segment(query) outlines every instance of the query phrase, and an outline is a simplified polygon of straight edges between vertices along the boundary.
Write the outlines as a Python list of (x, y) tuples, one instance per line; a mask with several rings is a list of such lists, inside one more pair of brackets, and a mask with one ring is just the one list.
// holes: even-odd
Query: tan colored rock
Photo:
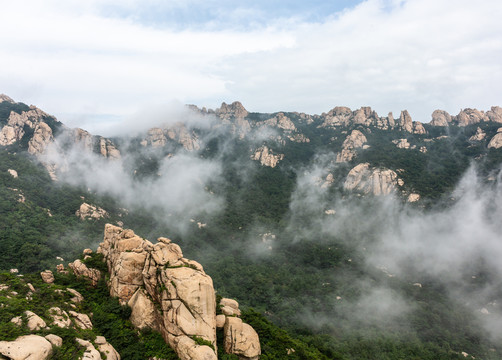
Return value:
[(227, 317), (225, 322), (224, 331), (224, 349), (226, 353), (236, 355), (241, 359), (258, 360), (261, 353), (261, 348), (258, 335), (254, 329), (250, 325), (243, 323), (240, 318), (232, 317)]
[(81, 303), (84, 299), (84, 297), (77, 291), (73, 289), (69, 288), (68, 288), (65, 290), (74, 296), (70, 299), (70, 300), (75, 303)]
[(284, 156), (284, 154), (279, 154), (275, 155), (271, 152), (267, 146), (263, 146), (259, 148), (258, 148), (252, 156), (251, 154), (251, 159), (253, 160), (260, 161), (261, 165), (270, 167), (274, 168), (278, 163), (279, 161), (283, 160)]
[(13, 99), (8, 96), (4, 94), (0, 94), (0, 103), (4, 102), (8, 102), (12, 104), (14, 104), (15, 103)]
[(44, 122), (41, 122), (36, 125), (34, 133), (32, 137), (28, 143), (28, 152), (31, 154), (43, 154), (45, 151), (48, 145), (54, 141), (52, 130), (49, 125)]
[(98, 346), (98, 350), (106, 355), (106, 359), (109, 360), (120, 360), (121, 358), (119, 354), (112, 345), (107, 342), (105, 337), (101, 336), (97, 336), (94, 342)]
[(224, 327), (225, 323), (226, 316), (221, 314), (216, 316), (216, 326), (218, 329), (222, 329)]
[(481, 141), (485, 139), (486, 135), (486, 133), (479, 127), (478, 127), (475, 134), (469, 138), (469, 141)]
[(16, 170), (10, 169), (7, 170), (10, 175), (14, 178), (18, 178), (18, 174)]
[(416, 134), (425, 134), (427, 133), (422, 123), (418, 121), (414, 121), (416, 122), (413, 122), (413, 133)]
[(81, 329), (92, 329), (93, 327), (92, 323), (88, 315), (86, 314), (78, 313), (74, 311), (69, 311), (69, 314), (72, 318), (76, 326), (77, 327)]
[(139, 288), (129, 300), (127, 304), (131, 309), (131, 315), (130, 320), (134, 326), (141, 329), (144, 328), (150, 328), (161, 332), (161, 329), (159, 325), (160, 321), (160, 315), (153, 301), (149, 297), (144, 289)]
[(464, 126), (476, 124), (483, 121), (489, 121), (488, 115), (487, 117), (484, 113), (484, 112), (474, 109), (467, 108), (463, 110), (455, 117), (455, 119), (458, 123), (459, 126)]
[(177, 123), (170, 127), (165, 130), (166, 133), (169, 138), (176, 141), (184, 147), (184, 149), (191, 151), (200, 149), (200, 144), (197, 136), (193, 131), (189, 131), (183, 123)]
[(30, 283), (28, 283), (26, 284), (28, 288), (29, 288), (31, 292), (35, 293), (36, 291), (36, 290), (32, 284)]
[(45, 340), (46, 338), (53, 346), (57, 347), (61, 347), (63, 342), (62, 338), (56, 335), (52, 334), (49, 334), (45, 336)]
[(82, 255), (91, 255), (93, 253), (92, 249), (87, 248), (85, 249), (84, 249), (82, 253), (84, 254)]
[(502, 123), (502, 107), (497, 106), (493, 106), (490, 110), (486, 112), (486, 115), (490, 121), (496, 122), (498, 123)]
[(30, 331), (37, 331), (42, 329), (46, 327), (47, 325), (45, 321), (37, 315), (34, 313), (30, 311), (25, 311), (25, 313), (27, 317), (27, 326)]
[(74, 340), (81, 346), (85, 348), (85, 351), (83, 355), (82, 360), (102, 360), (101, 355), (97, 349), (93, 346), (91, 342), (78, 338)]
[(243, 118), (247, 116), (248, 114), (247, 110), (244, 107), (240, 102), (236, 101), (229, 105), (224, 102), (221, 104), (220, 108), (215, 110), (216, 115), (223, 119), (228, 119), (232, 117), (239, 118)]
[(22, 317), (20, 316), (18, 316), (13, 318), (9, 321), (18, 326), (22, 326), (23, 322)]
[(447, 112), (443, 110), (435, 110), (432, 114), (432, 119), (429, 125), (445, 127), (449, 125), (452, 121), (452, 119), (451, 115)]
[(220, 305), (222, 313), (227, 316), (239, 316), (242, 314), (241, 313), (239, 309), (239, 305), (237, 301), (233, 299), (226, 298), (222, 298), (220, 301)]
[(413, 124), (412, 119), (410, 115), (407, 110), (402, 110), (400, 116), (401, 117), (397, 120), (397, 124), (402, 131), (405, 131), (411, 133), (413, 132)]
[(396, 144), (397, 148), (405, 149), (409, 149), (411, 145), (410, 144), (407, 139), (403, 138), (404, 139), (399, 139), (391, 141), (395, 144)]
[(337, 163), (351, 161), (356, 155), (355, 149), (361, 148), (367, 143), (367, 139), (361, 131), (357, 130), (353, 130), (350, 135), (347, 136), (343, 143), (341, 152), (337, 154), (336, 161)]
[(402, 181), (393, 170), (387, 169), (370, 168), (369, 163), (362, 163), (351, 169), (344, 183), (344, 190), (357, 191), (367, 194), (372, 194), (376, 196), (383, 195), (387, 195), (395, 192), (397, 185), (402, 186), (403, 182)]
[(502, 132), (499, 131), (502, 129), (502, 128), (500, 128), (496, 135), (491, 139), (487, 147), (497, 149), (502, 147)]
[(101, 273), (98, 269), (89, 268), (80, 260), (78, 259), (73, 262), (68, 264), (69, 267), (74, 273), (77, 277), (83, 277), (88, 278), (91, 282), (93, 286), (96, 286), (99, 281), (101, 278)]
[(82, 203), (78, 211), (74, 214), (82, 220), (91, 219), (100, 219), (102, 218), (109, 217), (109, 214), (103, 209), (94, 205), (93, 205), (86, 203)]
[(56, 264), (56, 269), (58, 273), (66, 273), (66, 271), (63, 264), (58, 264), (57, 266)]
[(58, 307), (51, 307), (49, 310), (49, 315), (52, 319), (52, 323), (57, 326), (61, 328), (69, 328), (71, 325), (71, 321), (68, 315), (65, 311)]
[(111, 140), (100, 137), (99, 140), (99, 146), (101, 155), (105, 157), (105, 158), (114, 159), (120, 159), (121, 157), (120, 151), (116, 148), (115, 144), (113, 144)]
[(27, 336), (22, 336), (13, 341), (0, 341), (0, 354), (4, 356), (8, 359), (17, 360), (44, 360), (49, 359), (52, 355), (52, 345), (46, 338), (36, 335), (25, 335)]
[[(179, 246), (164, 238), (154, 245), (150, 242), (139, 237), (131, 230), (126, 230), (110, 224), (106, 224), (104, 239), (97, 252), (103, 254), (110, 272), (110, 295), (119, 297), (122, 303), (128, 302), (133, 311), (132, 320), (137, 326), (148, 326), (159, 329), (167, 343), (184, 359), (189, 359), (188, 355), (193, 356), (205, 356), (209, 354), (214, 360), (216, 355), (212, 348), (196, 345), (190, 337), (197, 336), (216, 344), (216, 309), (214, 289), (211, 278), (205, 274), (200, 264), (184, 258)], [(205, 357), (192, 357), (192, 359), (205, 359)], [(158, 312), (157, 306), (163, 311)]]
[(53, 283), (55, 279), (53, 274), (51, 270), (46, 270), (40, 273), (40, 274), (44, 282), (49, 284)]
[(412, 194), (409, 194), (407, 201), (411, 203), (416, 202), (420, 200), (420, 195), (415, 193), (410, 193)]
[(217, 357), (214, 351), (209, 346), (205, 346), (197, 345), (194, 340), (187, 336), (178, 336), (175, 340), (174, 346), (177, 350), (177, 354), (181, 360), (217, 360)]

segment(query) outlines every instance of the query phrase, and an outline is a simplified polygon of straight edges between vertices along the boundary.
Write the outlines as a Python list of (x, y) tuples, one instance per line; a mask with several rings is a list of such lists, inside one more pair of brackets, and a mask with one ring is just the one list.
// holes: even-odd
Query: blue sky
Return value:
[(179, 0), (23, 0), (3, 3), (0, 17), (0, 91), (19, 101), (35, 104), (67, 124), (105, 135), (113, 135), (118, 127), (133, 120), (144, 121), (145, 110), (174, 103), (188, 103), (214, 108), (224, 102), (241, 101), (248, 110), (261, 112), (296, 111), (319, 114), (339, 105), (355, 108), (370, 106), (383, 116), (392, 111), (396, 117), (406, 108), (415, 120), (427, 122), (435, 109), (443, 109), (456, 115), (461, 108), (472, 107), (487, 111), (492, 105), (502, 105), (502, 2), (498, 0), (458, 0), (453, 3), (449, 0), (279, 1)]

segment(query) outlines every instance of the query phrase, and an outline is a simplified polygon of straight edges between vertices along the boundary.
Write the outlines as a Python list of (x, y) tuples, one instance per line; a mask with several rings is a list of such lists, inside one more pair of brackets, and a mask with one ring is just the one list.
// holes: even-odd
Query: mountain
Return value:
[[(158, 331), (181, 358), (191, 352), (185, 345), (194, 341), (190, 333), (167, 324), (166, 317), (176, 324), (190, 314), (197, 318), (197, 312), (173, 312), (179, 291), (191, 282), (166, 276), (170, 272), (197, 272), (200, 279), (212, 278), (217, 298), (237, 299), (242, 320), (254, 328), (260, 340), (261, 358), (399, 359), (406, 358), (435, 359), (499, 359), (502, 351), (498, 329), (502, 323), (502, 272), (499, 265), (502, 201), (500, 182), (502, 109), (496, 106), (485, 112), (468, 108), (453, 116), (442, 110), (434, 111), (428, 124), (414, 121), (405, 109), (396, 120), (392, 114), (382, 117), (367, 106), (355, 111), (341, 106), (319, 115), (290, 112), (252, 113), (237, 101), (213, 110), (190, 105), (151, 128), (110, 139), (68, 127), (34, 106), (21, 105), (3, 94), (0, 98), (0, 176), (1, 186), (0, 270), (18, 269), (36, 288), (41, 287), (39, 271), (53, 269), (57, 287), (70, 284), (92, 303), (84, 306), (92, 323), (101, 306), (112, 309), (125, 332), (145, 322), (154, 334), (148, 341), (130, 340), (139, 346), (153, 347), (159, 356), (167, 348), (157, 347)], [(63, 275), (55, 270), (58, 265), (68, 268), (86, 247), (97, 251), (106, 225), (105, 240), (113, 233), (125, 234), (136, 243), (120, 255), (99, 246), (107, 266), (97, 258), (87, 265), (101, 271), (107, 281), (92, 286), (73, 277), (80, 266)], [(26, 301), (16, 307), (5, 288), (0, 300), (13, 308), (1, 321), (9, 333), (0, 340), (10, 340), (29, 333), (8, 323), (28, 310), (49, 321), (48, 307)], [(93, 336), (101, 336), (125, 358), (143, 358), (106, 330), (106, 325), (87, 337), (74, 331), (67, 335), (69, 350), (53, 350), (55, 355), (82, 351), (73, 340), (77, 337), (97, 345)], [(206, 321), (194, 336), (215, 345), (220, 358), (232, 358), (223, 352), (224, 333), (203, 330)], [(154, 255), (152, 248), (181, 245), (184, 257), (174, 265)], [(3, 274), (2, 282), (24, 296), (29, 291), (14, 274)], [(209, 290), (199, 294), (207, 314), (218, 310)], [(135, 317), (134, 300), (151, 309)], [(148, 270), (147, 259), (154, 259), (160, 272)], [(119, 280), (123, 263), (129, 281)], [(196, 288), (206, 288), (209, 280), (200, 281)], [(68, 304), (56, 305), (68, 313)], [(172, 338), (189, 334), (182, 342)], [(209, 343), (197, 344), (208, 352)], [(143, 239), (164, 239), (171, 238), (154, 243)], [(130, 310), (118, 310), (127, 302)]]

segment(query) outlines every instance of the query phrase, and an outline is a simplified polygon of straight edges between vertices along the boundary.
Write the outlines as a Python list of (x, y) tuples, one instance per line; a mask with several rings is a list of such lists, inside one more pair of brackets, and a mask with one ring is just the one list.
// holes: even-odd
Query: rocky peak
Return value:
[(353, 130), (350, 135), (347, 136), (342, 145), (342, 152), (338, 153), (336, 158), (336, 162), (347, 162), (352, 160), (356, 155), (355, 149), (362, 148), (367, 143), (367, 139), (361, 131), (357, 130)]
[(432, 114), (432, 119), (430, 123), (433, 126), (440, 126), (444, 127), (450, 125), (448, 124), (452, 122), (452, 118), (451, 115), (447, 112), (443, 110), (435, 110)]
[(401, 130), (411, 133), (413, 132), (413, 124), (411, 116), (407, 110), (402, 110), (401, 113), (397, 123)]
[(462, 110), (461, 110), (457, 116), (456, 115), (455, 119), (459, 126), (466, 126), (479, 123), (479, 122), (484, 121), (488, 121), (489, 119), (483, 111), (480, 111), (476, 109), (467, 108)]
[(490, 119), (488, 120), (499, 123), (502, 123), (502, 107), (497, 106), (493, 106), (490, 110), (486, 112), (486, 116)]
[(236, 101), (229, 105), (224, 102), (221, 104), (220, 108), (216, 109), (214, 113), (223, 119), (227, 119), (227, 120), (232, 117), (237, 118), (243, 118), (247, 116), (248, 112), (240, 102)]
[(4, 102), (8, 102), (14, 104), (15, 102), (8, 96), (4, 94), (0, 94), (0, 103)]

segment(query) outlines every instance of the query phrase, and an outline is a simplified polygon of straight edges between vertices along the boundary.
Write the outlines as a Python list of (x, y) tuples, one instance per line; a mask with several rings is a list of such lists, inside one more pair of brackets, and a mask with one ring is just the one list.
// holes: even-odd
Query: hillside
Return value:
[[(294, 358), (387, 359), (461, 359), (465, 353), (478, 359), (499, 359), (502, 351), (499, 332), (502, 317), (500, 285), (502, 276), (498, 262), (501, 206), (500, 167), (502, 160), (502, 109), (496, 106), (485, 112), (467, 108), (453, 116), (441, 110), (434, 111), (428, 124), (414, 121), (405, 109), (396, 120), (391, 114), (383, 118), (367, 107), (355, 110), (340, 106), (320, 115), (282, 112), (270, 114), (250, 113), (238, 102), (211, 111), (188, 105), (180, 115), (142, 133), (110, 139), (69, 128), (41, 110), (2, 96), (0, 100), (0, 176), (1, 186), (0, 270), (18, 269), (37, 288), (45, 288), (35, 272), (67, 265), (86, 248), (97, 249), (106, 222), (132, 230), (148, 240), (167, 236), (182, 247), (186, 257), (197, 260), (211, 277), (218, 295), (238, 300), (243, 310), (242, 318), (255, 328), (260, 338), (262, 359)], [(90, 335), (71, 333), (89, 341), (102, 334), (125, 358), (136, 358), (100, 328)], [(25, 333), (10, 325), (1, 340), (10, 340)], [(57, 279), (55, 284), (82, 290), (76, 279)], [(18, 289), (22, 288), (15, 276), (5, 274), (2, 281)], [(28, 306), (24, 303), (8, 315), (19, 316)], [(94, 290), (87, 289), (84, 297), (94, 298)], [(73, 344), (66, 351), (77, 353), (80, 349)], [(125, 322), (129, 313), (116, 312)], [(97, 291), (107, 292), (104, 282)]]

